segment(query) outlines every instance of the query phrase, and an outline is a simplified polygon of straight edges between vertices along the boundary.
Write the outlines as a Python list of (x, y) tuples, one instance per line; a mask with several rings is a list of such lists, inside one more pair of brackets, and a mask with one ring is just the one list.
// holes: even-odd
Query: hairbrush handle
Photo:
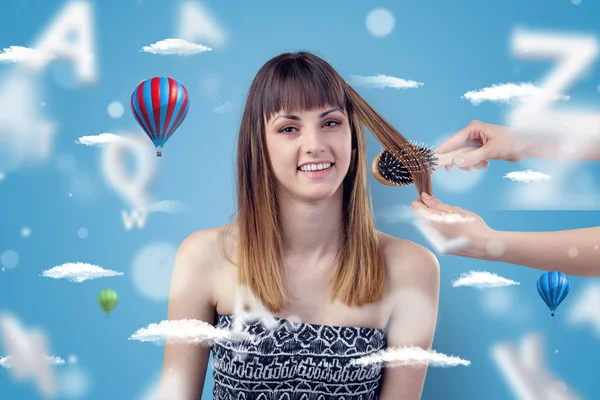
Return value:
[(467, 145), (469, 146), (462, 147), (458, 149), (448, 152), (439, 154), (434, 152), (434, 154), (437, 160), (437, 164), (434, 171), (442, 167), (448, 166), (452, 166), (454, 158), (461, 154), (472, 151), (482, 146), (476, 145)]

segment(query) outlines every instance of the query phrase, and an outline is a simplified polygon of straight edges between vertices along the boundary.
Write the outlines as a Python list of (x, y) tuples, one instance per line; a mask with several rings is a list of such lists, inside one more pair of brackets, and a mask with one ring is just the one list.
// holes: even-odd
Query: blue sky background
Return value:
[[(166, 318), (165, 277), (170, 278), (170, 258), (181, 241), (193, 231), (227, 223), (234, 210), (234, 161), (236, 137), (245, 94), (257, 70), (270, 58), (284, 51), (309, 50), (325, 58), (345, 78), (383, 74), (425, 83), (417, 89), (356, 89), (408, 138), (434, 144), (474, 119), (504, 125), (510, 105), (488, 101), (476, 106), (460, 97), (467, 92), (506, 82), (539, 82), (555, 64), (516, 59), (510, 52), (510, 38), (515, 27), (600, 35), (600, 3), (584, 0), (578, 6), (567, 0), (495, 1), (406, 1), (202, 2), (226, 32), (227, 42), (211, 51), (189, 57), (156, 55), (138, 51), (144, 46), (179, 35), (179, 1), (131, 0), (108, 2), (92, 1), (98, 79), (93, 85), (78, 85), (71, 63), (53, 61), (34, 81), (40, 98), (25, 110), (55, 122), (57, 128), (50, 155), (39, 165), (26, 165), (5, 173), (0, 183), (0, 254), (9, 265), (11, 254), (18, 254), (18, 265), (0, 272), (0, 310), (13, 312), (27, 328), (39, 327), (46, 332), (52, 354), (65, 358), (74, 353), (79, 361), (54, 368), (60, 381), (86, 381), (79, 392), (71, 388), (71, 397), (90, 399), (141, 399), (160, 371), (163, 354), (162, 346), (127, 340), (136, 330)], [(598, 279), (571, 278), (571, 293), (552, 319), (534, 287), (541, 271), (510, 265), (439, 255), (441, 266), (441, 295), (435, 350), (471, 360), (470, 367), (430, 368), (422, 398), (499, 399), (516, 398), (490, 353), (493, 344), (518, 341), (526, 334), (540, 332), (544, 339), (544, 366), (585, 399), (600, 392), (597, 373), (600, 326), (569, 324), (569, 316), (583, 291), (596, 287)], [(144, 229), (124, 230), (120, 214), (128, 203), (108, 185), (101, 168), (102, 149), (74, 143), (78, 137), (106, 132), (135, 134), (145, 140), (128, 108), (129, 96), (140, 80), (162, 75), (175, 77), (188, 87), (191, 103), (189, 115), (164, 149), (151, 194), (157, 200), (178, 200), (190, 206), (188, 213), (152, 213)], [(434, 176), (434, 193), (446, 202), (479, 213), (491, 227), (502, 230), (545, 231), (600, 225), (600, 214), (595, 210), (552, 210), (544, 201), (515, 208), (512, 202), (527, 185), (502, 178), (507, 172), (532, 168), (529, 162), (514, 164), (494, 162), (485, 172), (440, 174)], [(32, 46), (68, 2), (23, 0), (2, 8), (0, 19), (0, 47)], [(40, 277), (41, 271), (76, 260), (123, 272), (121, 276), (76, 283)], [(557, 192), (569, 202), (592, 193), (600, 175), (600, 164), (580, 163)], [(600, 66), (598, 62), (568, 90), (572, 104), (600, 109)], [(453, 288), (450, 282), (469, 270), (487, 270), (522, 283), (518, 286), (500, 289)], [(386, 188), (370, 178), (376, 214), (398, 204), (408, 204), (417, 196), (414, 188)], [(395, 29), (386, 37), (374, 37), (366, 27), (366, 15), (377, 6), (387, 8), (395, 17)], [(0, 369), (0, 397), (8, 399), (38, 399), (34, 385), (12, 381), (8, 369)], [(425, 239), (408, 224), (390, 224), (378, 219), (379, 230), (431, 247)], [(104, 287), (118, 291), (121, 300), (109, 318), (105, 317), (95, 299)], [(0, 63), (0, 94), (5, 97), (8, 84), (19, 65)], [(106, 109), (113, 100), (126, 105), (121, 118), (111, 118)], [(381, 149), (373, 137), (368, 136), (369, 160)], [(212, 398), (212, 368), (203, 398)], [(23, 226), (32, 229), (29, 237), (21, 236)], [(549, 163), (534, 166), (543, 173)], [(213, 112), (225, 103), (224, 112)]]

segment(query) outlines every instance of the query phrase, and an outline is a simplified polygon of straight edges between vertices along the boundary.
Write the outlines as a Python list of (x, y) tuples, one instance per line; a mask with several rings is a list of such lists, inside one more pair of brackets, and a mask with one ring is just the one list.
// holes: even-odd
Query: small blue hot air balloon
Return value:
[(537, 287), (538, 292), (550, 310), (553, 317), (555, 311), (568, 294), (570, 289), (570, 285), (568, 277), (563, 273), (556, 271), (552, 271), (543, 274), (538, 280)]
[(188, 91), (181, 83), (170, 77), (153, 77), (142, 82), (138, 85), (132, 94), (131, 99), (131, 108), (134, 116), (141, 127), (152, 141), (157, 149), (157, 157), (162, 156), (162, 149), (167, 141), (183, 121), (186, 117), (189, 109), (189, 102)]

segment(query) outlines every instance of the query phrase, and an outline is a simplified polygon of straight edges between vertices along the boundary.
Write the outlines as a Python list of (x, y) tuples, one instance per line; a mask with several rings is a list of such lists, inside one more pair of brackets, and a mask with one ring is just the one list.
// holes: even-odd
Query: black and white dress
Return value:
[[(386, 331), (382, 329), (296, 323), (283, 319), (275, 318), (279, 325), (274, 329), (267, 329), (260, 320), (243, 322), (243, 332), (255, 336), (250, 340), (219, 340), (212, 345), (214, 373), (213, 399), (218, 400), (378, 400), (383, 373), (382, 364), (352, 364), (350, 360), (360, 358), (384, 350), (386, 346)], [(215, 327), (227, 330), (231, 330), (234, 322), (232, 315), (216, 315)]]

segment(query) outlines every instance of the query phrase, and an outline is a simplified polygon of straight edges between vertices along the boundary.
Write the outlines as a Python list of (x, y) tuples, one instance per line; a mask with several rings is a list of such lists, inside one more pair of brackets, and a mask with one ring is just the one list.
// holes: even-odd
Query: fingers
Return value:
[(490, 150), (490, 145), (487, 144), (475, 149), (470, 151), (465, 152), (459, 155), (453, 159), (453, 164), (461, 169), (465, 168), (474, 167), (477, 165), (481, 166), (485, 168)]
[(425, 210), (429, 208), (422, 202), (420, 198), (418, 199), (413, 201), (410, 206), (413, 210)]
[(463, 146), (464, 143), (469, 139), (471, 126), (467, 126), (456, 133), (449, 138), (440, 145), (435, 151), (435, 152), (440, 154), (443, 153), (455, 150)]
[(448, 204), (443, 203), (438, 199), (423, 192), (421, 198), (422, 203), (430, 209), (435, 209), (444, 212), (455, 212), (455, 207), (447, 205)]
[[(460, 167), (458, 168), (464, 171), (471, 172), (473, 169), (480, 170), (487, 168), (489, 166), (489, 162), (484, 160), (473, 166), (464, 167)], [(445, 166), (446, 173), (451, 171), (453, 166)]]
[(477, 170), (481, 170), (487, 168), (489, 165), (488, 161), (484, 160), (474, 165), (474, 168)]

